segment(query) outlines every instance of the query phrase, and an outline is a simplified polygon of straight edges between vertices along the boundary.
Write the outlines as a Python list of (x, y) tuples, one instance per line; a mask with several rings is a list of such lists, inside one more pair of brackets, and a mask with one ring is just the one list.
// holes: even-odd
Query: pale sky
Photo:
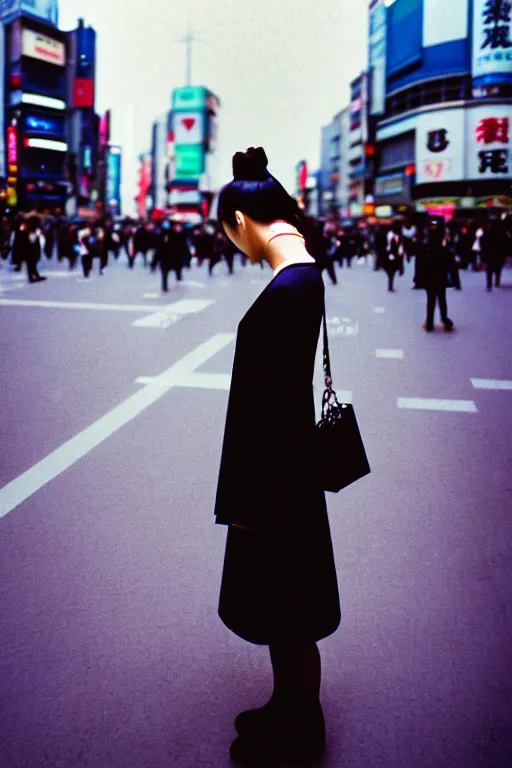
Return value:
[[(169, 108), (171, 89), (185, 84), (185, 46), (173, 41), (185, 35), (189, 24), (200, 41), (193, 45), (192, 85), (205, 85), (220, 98), (218, 150), (221, 180), (231, 180), (231, 158), (235, 151), (254, 145), (263, 145), (269, 158), (269, 170), (292, 192), (294, 188), (294, 167), (299, 160), (306, 159), (313, 171), (319, 164), (321, 129), (348, 102), (350, 81), (367, 66), (368, 0), (182, 0), (60, 0), (60, 28), (72, 29), (80, 16), (97, 31), (97, 112), (112, 108), (115, 122), (131, 102), (135, 105), (134, 148), (136, 154), (150, 149), (151, 122)], [(126, 170), (131, 160), (124, 154), (123, 163)]]

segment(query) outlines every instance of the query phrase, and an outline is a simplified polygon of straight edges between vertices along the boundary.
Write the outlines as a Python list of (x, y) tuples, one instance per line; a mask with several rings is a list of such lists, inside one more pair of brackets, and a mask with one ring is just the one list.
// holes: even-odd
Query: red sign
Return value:
[(74, 104), (75, 108), (90, 108), (94, 106), (94, 81), (90, 79), (75, 79), (74, 84)]
[(498, 118), (490, 117), (488, 118), (483, 118), (478, 124), (476, 130), (476, 141), (486, 144), (497, 142), (502, 143), (509, 143), (509, 118)]
[(306, 188), (308, 176), (308, 172), (307, 163), (304, 161), (301, 166), (299, 184), (299, 188), (303, 193)]
[(7, 130), (7, 141), (8, 163), (13, 165), (17, 164), (17, 130), (15, 126), (9, 126)]
[(189, 131), (194, 127), (196, 120), (195, 118), (186, 118), (182, 120), (182, 122), (185, 127), (187, 131)]

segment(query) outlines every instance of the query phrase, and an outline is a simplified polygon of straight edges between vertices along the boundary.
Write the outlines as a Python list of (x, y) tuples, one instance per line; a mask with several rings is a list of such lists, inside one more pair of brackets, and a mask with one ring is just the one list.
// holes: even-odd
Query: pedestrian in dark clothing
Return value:
[(168, 221), (162, 230), (152, 264), (153, 269), (159, 263), (162, 279), (162, 292), (168, 292), (168, 274), (173, 269), (176, 273), (177, 282), (182, 280), (183, 257), (185, 244), (183, 233), (178, 229), (178, 225), (174, 225), (174, 229), (170, 227)]
[(144, 225), (140, 225), (136, 230), (134, 236), (133, 235), (132, 251), (129, 262), (129, 267), (133, 268), (136, 256), (141, 253), (143, 257), (144, 266), (147, 266), (148, 237), (148, 234)]
[(14, 272), (20, 272), (22, 269), (23, 262), (26, 262), (28, 245), (28, 222), (21, 219), (15, 232), (11, 253), (11, 262), (14, 267)]
[(84, 278), (88, 278), (92, 269), (95, 252), (95, 237), (92, 227), (88, 225), (86, 227), (78, 232), (79, 251), (81, 256), (83, 274)]
[(38, 273), (37, 265), (41, 257), (41, 232), (39, 219), (36, 217), (31, 217), (28, 222), (27, 232), (26, 254), (27, 274), (29, 283), (34, 283), (48, 279)]
[(322, 273), (324, 269), (328, 271), (332, 284), (337, 284), (337, 279), (332, 259), (329, 253), (331, 243), (330, 238), (325, 235), (324, 230), (324, 226), (322, 222), (318, 221), (314, 224), (315, 228), (314, 239), (311, 240), (312, 244), (312, 249), (317, 267)]
[[(252, 644), (268, 645), (274, 674), (274, 690), (270, 700), (263, 708), (239, 713), (234, 724), (240, 736), (232, 744), (230, 754), (234, 761), (252, 760), (256, 766), (274, 758), (319, 757), (325, 746), (325, 725), (319, 696), (321, 671), (317, 642), (335, 632), (341, 620), (336, 571), (324, 492), (316, 480), (308, 459), (309, 437), (316, 424), (312, 382), (324, 303), (324, 284), (308, 242), (309, 226), (297, 203), (268, 171), (265, 152), (261, 147), (233, 156), (234, 180), (220, 191), (218, 210), (220, 223), (235, 246), (246, 254), (253, 265), (263, 259), (274, 271), (274, 277), (239, 322), (215, 506), (216, 522), (228, 526), (219, 605), (219, 617), (231, 631)], [(286, 389), (283, 400), (279, 394), (283, 381)]]
[(384, 264), (384, 269), (388, 277), (388, 292), (395, 292), (394, 285), (394, 280), (397, 272), (403, 275), (403, 266), (404, 254), (403, 241), (401, 233), (401, 227), (399, 223), (395, 223), (387, 235), (387, 241), (386, 258)]
[(217, 232), (215, 236), (208, 269), (209, 276), (212, 276), (214, 267), (224, 258), (228, 248), (228, 241), (222, 232)]
[(481, 239), (481, 260), (486, 269), (487, 291), (491, 293), (493, 286), (493, 275), (495, 287), (500, 287), (501, 281), (501, 274), (507, 258), (510, 252), (511, 242), (508, 237), (504, 225), (498, 221), (494, 221), (487, 224)]
[(434, 331), (434, 317), (436, 304), (438, 304), (445, 331), (453, 331), (454, 325), (448, 316), (446, 289), (449, 284), (449, 274), (453, 267), (453, 255), (444, 244), (444, 234), (440, 226), (432, 226), (429, 231), (428, 242), (426, 247), (424, 281), (427, 294), (427, 317), (423, 327), (427, 332)]
[(374, 242), (375, 254), (374, 272), (385, 268), (387, 257), (387, 232), (385, 226), (380, 226), (375, 236)]

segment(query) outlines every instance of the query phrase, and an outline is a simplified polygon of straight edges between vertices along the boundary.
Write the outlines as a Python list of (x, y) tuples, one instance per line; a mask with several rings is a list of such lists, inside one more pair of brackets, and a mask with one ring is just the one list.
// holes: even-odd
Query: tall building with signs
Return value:
[(207, 217), (218, 183), (216, 178), (214, 160), (217, 137), (217, 124), (220, 100), (204, 86), (187, 86), (173, 90), (169, 130), (170, 156), (168, 192), (168, 207), (171, 212), (183, 215), (191, 213)]
[(375, 121), (376, 153), (375, 201), (377, 215), (408, 211), (422, 211), (446, 216), (475, 215), (484, 209), (499, 210), (512, 204), (512, 3), (504, 0), (405, 0), (373, 0), (370, 4), (370, 113)]

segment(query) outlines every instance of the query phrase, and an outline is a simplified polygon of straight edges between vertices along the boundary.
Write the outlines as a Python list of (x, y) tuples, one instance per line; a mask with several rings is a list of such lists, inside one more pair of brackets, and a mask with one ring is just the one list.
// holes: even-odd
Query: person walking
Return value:
[(41, 228), (39, 218), (35, 216), (31, 216), (28, 222), (27, 233), (26, 256), (27, 274), (29, 283), (33, 283), (46, 280), (46, 276), (41, 276), (38, 271), (37, 265), (41, 257)]
[(493, 288), (493, 275), (494, 277), (494, 287), (499, 288), (501, 284), (501, 274), (510, 251), (511, 242), (508, 237), (503, 222), (495, 220), (488, 223), (481, 238), (481, 260), (484, 265), (486, 270), (487, 292), (491, 292)]
[(228, 526), (218, 609), (220, 619), (230, 631), (251, 644), (269, 646), (275, 689), (263, 708), (241, 712), (234, 721), (239, 737), (231, 744), (230, 757), (236, 761), (252, 760), (259, 765), (269, 758), (317, 757), (325, 750), (325, 723), (320, 701), (321, 661), (317, 642), (337, 631), (341, 619), (338, 585), (324, 491), (312, 472), (308, 457), (309, 439), (316, 423), (312, 384), (316, 352), (324, 305), (323, 277), (307, 247), (312, 227), (296, 202), (267, 170), (267, 156), (261, 146), (233, 155), (233, 180), (220, 191), (218, 209), (219, 223), (235, 247), (247, 255), (252, 265), (265, 260), (275, 275), (239, 322), (215, 503), (216, 524)]
[(427, 316), (426, 321), (423, 325), (424, 330), (430, 332), (434, 330), (434, 317), (436, 304), (438, 304), (445, 331), (449, 332), (454, 330), (454, 325), (448, 316), (446, 289), (449, 284), (449, 275), (453, 268), (453, 255), (446, 247), (444, 243), (444, 232), (439, 222), (433, 221), (429, 228), (424, 265), (424, 283), (427, 295)]
[(404, 251), (401, 233), (401, 225), (395, 222), (387, 235), (387, 239), (386, 258), (384, 264), (384, 269), (388, 277), (388, 292), (395, 292), (394, 285), (394, 280), (397, 272), (403, 273), (403, 267)]
[(88, 278), (92, 269), (94, 253), (95, 239), (92, 228), (91, 226), (87, 225), (84, 228), (78, 231), (78, 241), (83, 273), (83, 278)]

